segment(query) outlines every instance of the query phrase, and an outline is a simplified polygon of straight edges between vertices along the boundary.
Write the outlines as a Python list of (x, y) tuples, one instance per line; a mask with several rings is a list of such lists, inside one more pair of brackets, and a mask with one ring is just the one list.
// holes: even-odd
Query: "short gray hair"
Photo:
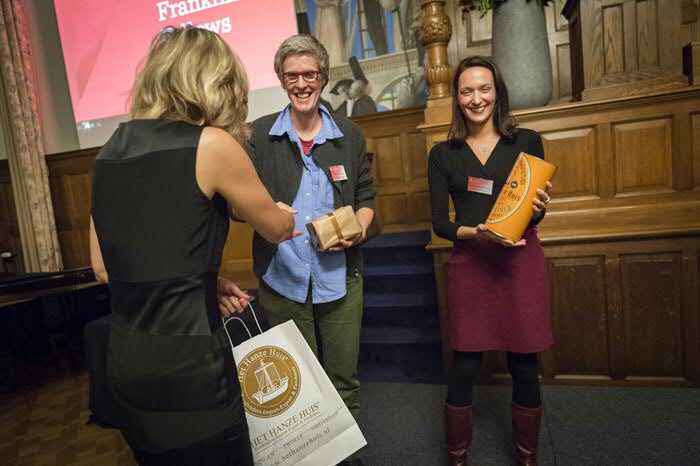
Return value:
[(283, 80), (283, 63), (291, 55), (309, 54), (317, 60), (324, 82), (324, 86), (328, 82), (329, 74), (329, 56), (327, 51), (321, 42), (317, 40), (314, 36), (306, 34), (299, 34), (287, 38), (279, 47), (275, 55), (274, 62), (274, 69), (281, 83)]

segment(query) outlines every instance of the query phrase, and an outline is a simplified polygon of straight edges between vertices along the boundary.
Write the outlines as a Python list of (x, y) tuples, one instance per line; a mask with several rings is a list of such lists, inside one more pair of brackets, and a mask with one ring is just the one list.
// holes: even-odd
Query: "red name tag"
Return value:
[(470, 176), (468, 179), (468, 184), (467, 188), (469, 192), (474, 192), (489, 195), (491, 195), (493, 190), (493, 180), (489, 180)]
[(330, 166), (329, 169), (331, 176), (331, 177), (334, 182), (337, 181), (343, 181), (348, 179), (346, 173), (345, 169), (343, 165), (339, 165), (335, 166)]

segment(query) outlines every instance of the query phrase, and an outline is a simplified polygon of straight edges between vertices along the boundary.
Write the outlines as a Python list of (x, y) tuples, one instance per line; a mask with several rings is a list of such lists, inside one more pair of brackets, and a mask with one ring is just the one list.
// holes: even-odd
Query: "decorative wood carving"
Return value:
[(427, 61), (426, 80), (429, 85), (429, 99), (438, 99), (450, 96), (450, 82), (452, 72), (448, 60), (447, 49), (452, 33), (451, 23), (444, 10), (445, 0), (423, 0), (421, 7), (423, 11), (421, 30), (421, 40), (427, 52)]

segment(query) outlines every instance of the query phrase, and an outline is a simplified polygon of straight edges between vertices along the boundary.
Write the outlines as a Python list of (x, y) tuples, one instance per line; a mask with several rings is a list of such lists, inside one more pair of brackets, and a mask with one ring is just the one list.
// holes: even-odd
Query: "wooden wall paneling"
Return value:
[(700, 17), (698, 4), (698, 0), (682, 0), (681, 11), (681, 22), (680, 43), (683, 45), (700, 40)]
[(646, 190), (663, 190), (672, 188), (672, 122), (669, 116), (650, 120), (615, 123), (612, 128), (617, 179), (616, 184), (616, 191), (618, 195)]
[(597, 152), (599, 164), (599, 194), (602, 199), (612, 199), (615, 195), (616, 191), (615, 180), (615, 171), (609, 168), (615, 167), (615, 160), (613, 148), (612, 129), (612, 125), (608, 122), (596, 124), (596, 131), (598, 138)]
[(572, 43), (576, 43), (580, 42), (582, 47), (583, 78), (584, 82), (582, 86), (584, 97), (587, 90), (593, 87), (597, 87), (601, 85), (605, 72), (605, 59), (608, 52), (604, 46), (603, 28), (597, 26), (602, 23), (603, 11), (599, 6), (601, 0), (595, 0), (595, 8), (588, 4), (589, 8), (581, 8), (578, 16), (581, 27), (576, 31), (580, 31), (581, 37), (580, 41), (572, 41)]
[(663, 253), (627, 254), (621, 256), (622, 293), (625, 323), (625, 357), (627, 378), (669, 377), (681, 380), (685, 379), (684, 342), (681, 302), (681, 286), (683, 279), (681, 272), (681, 253)]
[[(657, 28), (653, 30), (657, 35), (659, 44), (656, 59), (663, 72), (672, 72), (675, 78), (679, 80), (683, 84), (687, 85), (687, 80), (683, 80), (682, 69), (682, 46), (680, 33), (682, 20), (681, 11), (682, 2), (677, 0), (653, 0), (656, 7), (653, 12), (650, 7), (645, 10), (649, 16), (656, 14)], [(648, 0), (651, 6), (652, 0)]]
[(423, 121), (423, 109), (418, 108), (360, 117), (355, 120), (363, 130), (367, 142), (368, 150), (374, 153), (373, 172), (378, 193), (376, 204), (384, 233), (430, 229), (430, 214), (427, 181), (427, 157), (425, 137), (417, 128)]
[(559, 2), (555, 2), (544, 8), (549, 43), (553, 76), (553, 88), (551, 102), (563, 102), (572, 100), (572, 90), (571, 65), (569, 39), (568, 22), (565, 17), (560, 14), (565, 3)]
[(541, 380), (548, 383), (554, 380), (556, 371), (556, 369), (553, 351), (550, 347), (550, 349), (540, 353), (538, 356), (538, 362), (540, 373)]
[(686, 378), (700, 384), (700, 259), (700, 249), (686, 246), (682, 252), (682, 275), (684, 284), (681, 297), (683, 313), (682, 319), (685, 354), (685, 370)]
[(671, 164), (672, 188), (677, 191), (684, 191), (692, 189), (693, 183), (693, 167), (692, 142), (691, 115), (686, 111), (681, 111), (673, 114), (672, 119), (672, 136), (671, 140), (672, 148), (671, 155), (672, 159)]
[[(572, 100), (577, 101), (582, 100), (582, 94), (585, 87), (584, 53), (581, 14), (579, 10), (566, 11), (569, 30), (569, 52), (571, 67), (570, 73)], [(569, 7), (568, 2), (565, 6)]]
[(690, 140), (688, 145), (691, 151), (693, 180), (692, 186), (696, 189), (700, 188), (700, 113), (696, 112), (693, 112), (689, 114), (691, 121), (690, 136)]
[(89, 266), (89, 229), (91, 186), (92, 175), (97, 149), (86, 150), (46, 156), (46, 160), (49, 171), (49, 179), (58, 235), (65, 269)]
[(62, 176), (50, 176), (49, 181), (54, 211), (57, 233), (61, 249), (61, 254), (63, 258), (64, 268), (70, 268), (70, 264), (80, 260), (80, 243), (73, 231), (73, 224), (72, 220), (75, 216), (72, 211), (74, 210), (72, 204), (73, 197), (70, 193), (70, 184), (66, 177)]
[[(399, 150), (402, 158), (403, 166), (403, 178), (405, 185), (406, 219), (408, 224), (416, 224), (418, 215), (415, 209), (417, 205), (411, 201), (414, 197), (413, 191), (416, 187), (415, 179), (420, 177), (420, 175), (416, 176), (416, 171), (420, 170), (420, 162), (418, 158), (425, 158), (425, 154), (422, 143), (419, 147), (412, 147), (410, 143), (410, 138), (407, 132), (403, 132), (398, 136), (399, 146)], [(423, 186), (427, 183), (425, 174), (423, 177)]]
[[(654, 57), (658, 57), (658, 52), (656, 45), (656, 34), (648, 34), (650, 28), (644, 24), (644, 15), (637, 15), (637, 5), (631, 2), (627, 2), (621, 5), (621, 8), (624, 20), (618, 25), (624, 36), (624, 41), (619, 44), (624, 52), (624, 57), (625, 61), (623, 70), (632, 71), (638, 70), (642, 64), (639, 58), (640, 54), (650, 57), (653, 63)], [(655, 15), (649, 15), (648, 19), (653, 21)], [(641, 5), (639, 5), (640, 10), (648, 10)], [(646, 50), (645, 47), (649, 47), (652, 50)], [(648, 1), (644, 0), (648, 4)]]
[(552, 294), (552, 311), (553, 327), (557, 342), (554, 346), (554, 376), (558, 378), (577, 377), (583, 375), (610, 378), (608, 335), (608, 317), (606, 311), (606, 303), (605, 256), (583, 256), (579, 257), (548, 257)]
[(88, 202), (73, 201), (75, 207), (72, 212), (73, 216), (72, 221), (72, 235), (77, 246), (75, 253), (65, 258), (64, 263), (64, 268), (72, 268), (90, 266), (89, 243), (89, 234), (90, 204), (91, 206), (90, 195), (91, 179), (86, 175), (82, 176), (78, 175), (69, 177), (70, 192), (74, 199), (88, 199)]
[(603, 22), (602, 26), (603, 30), (604, 64), (604, 74), (608, 75), (617, 73), (621, 73), (625, 71), (625, 49), (629, 47), (626, 42), (624, 22), (623, 5), (618, 3), (603, 8)]
[(595, 100), (653, 92), (654, 90), (678, 88), (687, 85), (687, 79), (682, 75), (681, 10), (681, 0), (597, 0), (593, 1), (569, 0), (565, 6), (567, 17), (575, 23), (572, 29), (572, 54), (578, 67), (579, 60), (583, 65), (583, 73), (574, 72), (575, 90), (580, 87), (578, 83), (582, 76), (584, 82), (582, 94), (583, 100)]
[(404, 188), (405, 170), (401, 148), (400, 135), (390, 135), (392, 136), (373, 138), (373, 145), (375, 149), (375, 163), (377, 167), (377, 186), (382, 186), (382, 192), (377, 197), (377, 205), (381, 216), (383, 228), (389, 230), (409, 222), (408, 215), (407, 194)]
[(555, 180), (557, 196), (568, 198), (584, 197), (594, 199), (599, 197), (598, 182), (598, 162), (596, 158), (596, 127), (585, 127), (583, 128), (566, 129), (559, 131), (544, 132), (541, 134), (543, 141), (547, 160), (558, 167)]
[(630, 53), (637, 55), (637, 59), (636, 63), (638, 69), (654, 68), (661, 65), (661, 60), (659, 46), (663, 39), (659, 34), (659, 20), (663, 21), (664, 16), (664, 12), (657, 11), (661, 4), (654, 0), (647, 0), (634, 3), (629, 2), (625, 4), (625, 8), (631, 17), (629, 29), (633, 31), (636, 25), (637, 37), (630, 33), (632, 41), (625, 42), (625, 48), (631, 48), (632, 44), (638, 45)]
[(11, 181), (8, 162), (5, 159), (0, 162), (0, 217), (2, 222), (6, 224), (9, 236), (6, 243), (4, 251), (10, 251), (16, 255), (10, 264), (8, 261), (8, 271), (20, 272), (24, 271), (23, 253), (19, 226), (14, 198), (14, 194)]
[(610, 374), (613, 379), (620, 381), (624, 379), (626, 371), (625, 348), (625, 343), (626, 339), (623, 312), (623, 299), (621, 291), (621, 267), (619, 257), (613, 252), (609, 250), (606, 253), (606, 267), (605, 271), (608, 288), (608, 293), (606, 310), (608, 322), (608, 339), (610, 351)]
[(406, 193), (395, 193), (391, 194), (385, 194), (378, 197), (376, 203), (382, 220), (383, 232), (395, 232), (407, 223), (408, 209), (406, 197)]
[(429, 201), (429, 197), (427, 177), (427, 154), (425, 150), (425, 139), (422, 133), (415, 129), (414, 131), (403, 133), (401, 139), (404, 157), (406, 161), (405, 167), (409, 170), (405, 175), (407, 178), (407, 200), (409, 207), (409, 220), (411, 224), (422, 227), (422, 229), (430, 229), (431, 215)]
[(252, 244), (253, 230), (249, 225), (244, 223), (230, 221), (229, 232), (223, 253), (220, 274), (225, 277), (235, 282), (243, 289), (254, 289), (258, 288), (259, 283), (252, 270)]

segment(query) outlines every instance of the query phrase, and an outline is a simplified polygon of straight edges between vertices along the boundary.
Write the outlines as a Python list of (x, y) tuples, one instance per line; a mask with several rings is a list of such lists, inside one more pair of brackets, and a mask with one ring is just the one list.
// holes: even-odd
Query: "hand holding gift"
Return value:
[(359, 222), (351, 206), (344, 206), (307, 224), (306, 226), (309, 233), (316, 248), (320, 251), (339, 251), (352, 246), (364, 236), (366, 230)]
[(550, 194), (553, 186), (551, 182), (547, 181), (544, 189), (537, 189), (536, 193), (537, 197), (533, 199), (533, 208), (534, 216), (536, 217), (542, 213), (546, 208), (546, 206), (551, 200)]

